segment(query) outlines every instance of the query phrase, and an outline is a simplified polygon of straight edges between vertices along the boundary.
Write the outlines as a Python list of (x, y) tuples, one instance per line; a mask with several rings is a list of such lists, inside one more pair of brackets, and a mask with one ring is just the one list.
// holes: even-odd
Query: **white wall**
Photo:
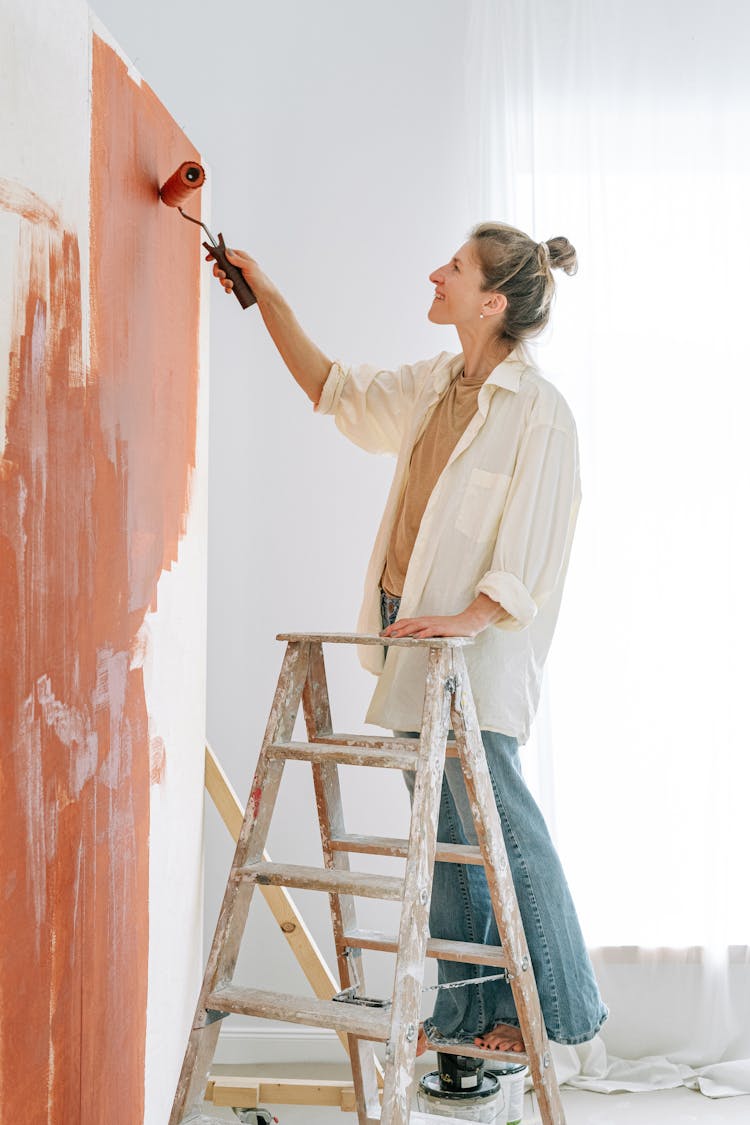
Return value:
[[(359, 0), (229, 0), (209, 6), (194, 0), (92, 0), (92, 5), (202, 153), (210, 168), (213, 223), (232, 243), (251, 249), (286, 292), (307, 330), (330, 355), (394, 364), (455, 346), (451, 331), (431, 327), (424, 318), (431, 291), (425, 276), (460, 241), (476, 214), (476, 108), (464, 104), (464, 49), (470, 5), (443, 0), (382, 0), (376, 7)], [(212, 297), (208, 701), (208, 735), (244, 802), (283, 653), (274, 633), (289, 629), (350, 629), (355, 622), (364, 568), (392, 466), (348, 446), (328, 419), (316, 419), (267, 340), (256, 309), (244, 312), (216, 286)], [(606, 999), (625, 1018), (604, 1032), (614, 1054), (637, 1054), (643, 1043), (641, 1025), (656, 1020), (648, 977), (598, 962)], [(250, 947), (241, 958), (238, 976), (245, 982), (294, 991), (306, 985), (258, 895), (251, 914)], [(268, 846), (273, 857), (311, 862), (318, 843), (305, 767), (291, 765)], [(367, 777), (368, 789), (344, 770), (350, 829), (403, 833), (408, 806), (399, 778)], [(336, 1057), (337, 1045), (321, 1033), (280, 1026), (249, 1042), (232, 1036), (225, 1024), (219, 1058), (263, 1061)], [(359, 727), (372, 684), (349, 655), (335, 651), (329, 668), (335, 720), (341, 730)], [(207, 811), (206, 946), (211, 934), (232, 853), (227, 834), (210, 804)], [(314, 895), (296, 896), (322, 950), (331, 958), (327, 903)], [(387, 992), (389, 958), (372, 958), (368, 992)], [(362, 921), (385, 928), (393, 910), (366, 903)], [(652, 1051), (667, 1049), (673, 1038), (670, 1031), (647, 1042)], [(659, 992), (664, 1011), (680, 1010)], [(680, 977), (674, 997), (691, 986)], [(644, 1000), (632, 1000), (639, 982)]]
[[(154, 4), (148, 0), (94, 0), (94, 8), (210, 164), (212, 224), (232, 243), (250, 249), (282, 287), (309, 333), (331, 356), (392, 364), (458, 347), (452, 330), (434, 328), (425, 320), (431, 291), (426, 275), (455, 249), (473, 221), (469, 131), (464, 100), (463, 55), (469, 7), (446, 0), (383, 0), (376, 6), (350, 0), (286, 0), (272, 5), (246, 0), (207, 6), (194, 0)], [(246, 797), (282, 656), (275, 634), (281, 630), (353, 629), (366, 562), (393, 465), (348, 446), (329, 419), (318, 419), (268, 343), (257, 309), (244, 311), (217, 286), (213, 294), (211, 356), (208, 736), (243, 801)], [(273, 858), (310, 862), (319, 853), (307, 767), (291, 765), (268, 843)], [(238, 976), (246, 983), (293, 990), (307, 987), (258, 894), (251, 915), (251, 946), (241, 957)], [(403, 835), (409, 806), (400, 777), (370, 777), (345, 777), (349, 828)], [(357, 667), (353, 653), (334, 651), (329, 672), (335, 724), (342, 730), (360, 726), (373, 681)], [(210, 939), (233, 849), (213, 808), (207, 814), (206, 945)], [(332, 959), (326, 899), (301, 893), (298, 900), (324, 952)], [(373, 956), (369, 991), (388, 991), (392, 959)], [(368, 903), (364, 923), (388, 929), (384, 908)], [(312, 1057), (309, 1040), (297, 1057)], [(277, 1039), (272, 1054), (285, 1053)]]

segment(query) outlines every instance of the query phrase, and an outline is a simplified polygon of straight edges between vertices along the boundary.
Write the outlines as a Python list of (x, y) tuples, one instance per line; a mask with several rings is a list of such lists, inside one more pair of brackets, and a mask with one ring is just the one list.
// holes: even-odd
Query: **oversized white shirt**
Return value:
[[(511, 735), (524, 744), (539, 700), (543, 667), (555, 628), (581, 494), (576, 426), (565, 398), (536, 368), (512, 354), (488, 376), (478, 395), (478, 409), (452, 453), (427, 502), (406, 575), (399, 617), (458, 614), (481, 592), (498, 602), (511, 616), (483, 630), (464, 651), (481, 728)], [(381, 632), (379, 584), (401, 494), (407, 478), (412, 451), (436, 403), (463, 366), (464, 356), (442, 353), (435, 358), (389, 371), (366, 365), (349, 368), (334, 362), (315, 410), (334, 415), (339, 430), (366, 451), (397, 455), (396, 470), (367, 571), (358, 631), (369, 633)], [(379, 678), (365, 721), (396, 730), (419, 730), (421, 726), (427, 651), (393, 646), (387, 652), (378, 646), (360, 646), (360, 661)]]

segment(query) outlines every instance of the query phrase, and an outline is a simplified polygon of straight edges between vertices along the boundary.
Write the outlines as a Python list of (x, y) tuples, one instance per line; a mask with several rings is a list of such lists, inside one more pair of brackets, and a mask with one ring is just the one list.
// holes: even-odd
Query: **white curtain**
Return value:
[(597, 1089), (634, 1089), (686, 1083), (714, 1096), (750, 1091), (750, 894), (747, 889), (750, 741), (747, 730), (750, 618), (750, 372), (748, 332), (750, 293), (750, 7), (742, 0), (660, 0), (472, 0), (468, 53), (468, 117), (478, 142), (471, 174), (479, 218), (501, 218), (542, 239), (565, 234), (579, 251), (579, 275), (560, 276), (552, 327), (536, 348), (537, 359), (567, 397), (577, 418), (582, 452), (583, 505), (534, 744), (527, 750), (527, 765), (559, 846), (612, 1016), (600, 1040), (578, 1051), (558, 1052), (558, 1066), (571, 1081)]

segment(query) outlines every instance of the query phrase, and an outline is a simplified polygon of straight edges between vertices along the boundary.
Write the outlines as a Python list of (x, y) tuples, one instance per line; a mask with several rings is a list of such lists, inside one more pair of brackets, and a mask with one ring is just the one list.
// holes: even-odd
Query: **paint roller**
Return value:
[(243, 309), (256, 303), (256, 298), (240, 269), (229, 262), (226, 256), (226, 245), (220, 232), (217, 240), (204, 223), (186, 214), (181, 205), (188, 200), (195, 191), (200, 188), (205, 180), (205, 171), (199, 163), (187, 161), (182, 163), (163, 185), (159, 193), (162, 202), (171, 207), (175, 207), (185, 219), (202, 227), (210, 241), (202, 244), (233, 283), (233, 290)]

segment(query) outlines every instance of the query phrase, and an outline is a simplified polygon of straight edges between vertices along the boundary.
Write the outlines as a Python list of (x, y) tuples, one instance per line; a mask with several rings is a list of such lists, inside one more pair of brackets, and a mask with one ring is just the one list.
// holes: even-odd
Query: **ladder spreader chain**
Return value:
[[(349, 947), (343, 952), (349, 962), (351, 975), (354, 981), (353, 985), (339, 992), (332, 997), (334, 1001), (370, 1007), (388, 1008), (391, 1004), (391, 1000), (363, 996), (359, 996), (360, 980), (357, 968), (357, 959), (361, 957), (361, 950)], [(502, 980), (509, 984), (513, 978), (507, 969), (502, 969), (499, 973), (477, 978), (469, 978), (457, 981), (421, 987), (421, 992), (427, 992), (454, 989), (472, 986), (478, 986), (498, 980)]]

